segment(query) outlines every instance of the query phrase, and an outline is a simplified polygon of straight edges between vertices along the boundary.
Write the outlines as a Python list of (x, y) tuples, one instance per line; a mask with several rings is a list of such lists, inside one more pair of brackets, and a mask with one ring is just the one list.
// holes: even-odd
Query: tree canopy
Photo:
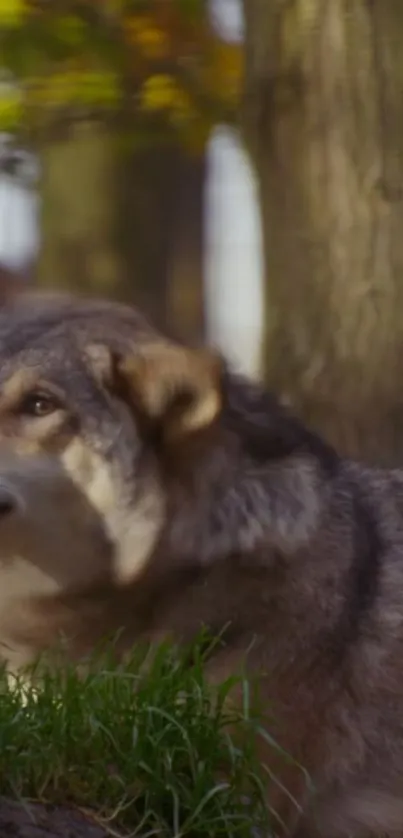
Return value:
[(176, 135), (192, 150), (202, 148), (213, 124), (236, 118), (242, 68), (242, 49), (237, 45), (222, 41), (207, 12), (205, 0), (57, 0), (0, 0), (0, 45), (2, 68), (0, 72), (0, 129), (12, 132), (28, 131), (34, 135), (64, 120), (95, 115), (106, 120), (122, 120), (122, 127), (135, 128), (135, 139), (148, 142)]

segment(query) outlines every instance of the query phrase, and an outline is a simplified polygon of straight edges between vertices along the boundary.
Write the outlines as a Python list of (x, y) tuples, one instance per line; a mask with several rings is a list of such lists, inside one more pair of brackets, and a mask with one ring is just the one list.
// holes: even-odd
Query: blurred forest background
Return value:
[(79, 290), (134, 302), (186, 339), (206, 339), (220, 347), (240, 370), (264, 379), (288, 403), (345, 452), (380, 463), (403, 464), (403, 0), (0, 0), (0, 280)]

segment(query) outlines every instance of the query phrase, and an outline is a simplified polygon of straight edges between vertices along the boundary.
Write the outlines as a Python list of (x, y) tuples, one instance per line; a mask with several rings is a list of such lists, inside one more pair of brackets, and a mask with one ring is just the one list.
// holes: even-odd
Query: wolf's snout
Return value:
[(20, 497), (18, 495), (11, 486), (0, 483), (0, 521), (14, 513), (20, 511), (22, 506)]

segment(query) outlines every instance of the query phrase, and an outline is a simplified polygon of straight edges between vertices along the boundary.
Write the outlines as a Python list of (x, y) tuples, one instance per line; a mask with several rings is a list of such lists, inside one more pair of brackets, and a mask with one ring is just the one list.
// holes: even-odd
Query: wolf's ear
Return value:
[(118, 374), (123, 379), (129, 399), (149, 423), (151, 427), (158, 428), (164, 441), (168, 442), (177, 440), (211, 425), (218, 416), (221, 409), (221, 376), (223, 364), (219, 356), (209, 349), (193, 349), (162, 341), (143, 345), (138, 353), (126, 357), (118, 363)]

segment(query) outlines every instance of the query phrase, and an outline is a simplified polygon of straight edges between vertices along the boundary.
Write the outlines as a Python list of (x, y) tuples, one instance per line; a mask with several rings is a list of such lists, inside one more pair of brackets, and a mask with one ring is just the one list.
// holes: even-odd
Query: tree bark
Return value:
[(190, 160), (178, 144), (140, 148), (123, 148), (120, 136), (98, 122), (78, 123), (72, 122), (61, 136), (52, 137), (41, 149), (42, 177), (42, 242), (37, 273), (39, 286), (103, 295), (139, 305), (163, 327), (168, 322), (183, 335), (199, 335), (202, 329), (201, 263), (202, 197), (204, 170), (201, 160)]
[(41, 188), (42, 210), (42, 239), (38, 267), (38, 284), (43, 287), (81, 291), (87, 294), (104, 294), (108, 296), (119, 296), (122, 292), (123, 265), (117, 246), (117, 193), (118, 179), (117, 158), (110, 132), (97, 122), (72, 122), (61, 136), (53, 137), (43, 144), (41, 151), (42, 179)]
[(180, 174), (177, 185), (176, 221), (173, 231), (173, 247), (168, 279), (167, 300), (167, 321), (176, 334), (183, 339), (194, 342), (203, 340), (205, 332), (204, 301), (204, 263), (203, 259), (204, 247), (204, 191), (206, 176), (206, 159), (204, 154), (197, 157), (183, 154)]
[(204, 180), (204, 160), (190, 158), (179, 144), (172, 144), (135, 150), (121, 160), (118, 213), (120, 220), (119, 232), (120, 250), (124, 261), (126, 300), (141, 305), (162, 328), (167, 325), (183, 337), (199, 336), (202, 330), (202, 267), (201, 250), (202, 228), (202, 204)]
[(276, 391), (346, 453), (384, 463), (403, 462), (403, 59), (403, 2), (395, 0), (244, 0), (246, 39), (245, 137), (258, 172), (267, 274), (267, 378)]

